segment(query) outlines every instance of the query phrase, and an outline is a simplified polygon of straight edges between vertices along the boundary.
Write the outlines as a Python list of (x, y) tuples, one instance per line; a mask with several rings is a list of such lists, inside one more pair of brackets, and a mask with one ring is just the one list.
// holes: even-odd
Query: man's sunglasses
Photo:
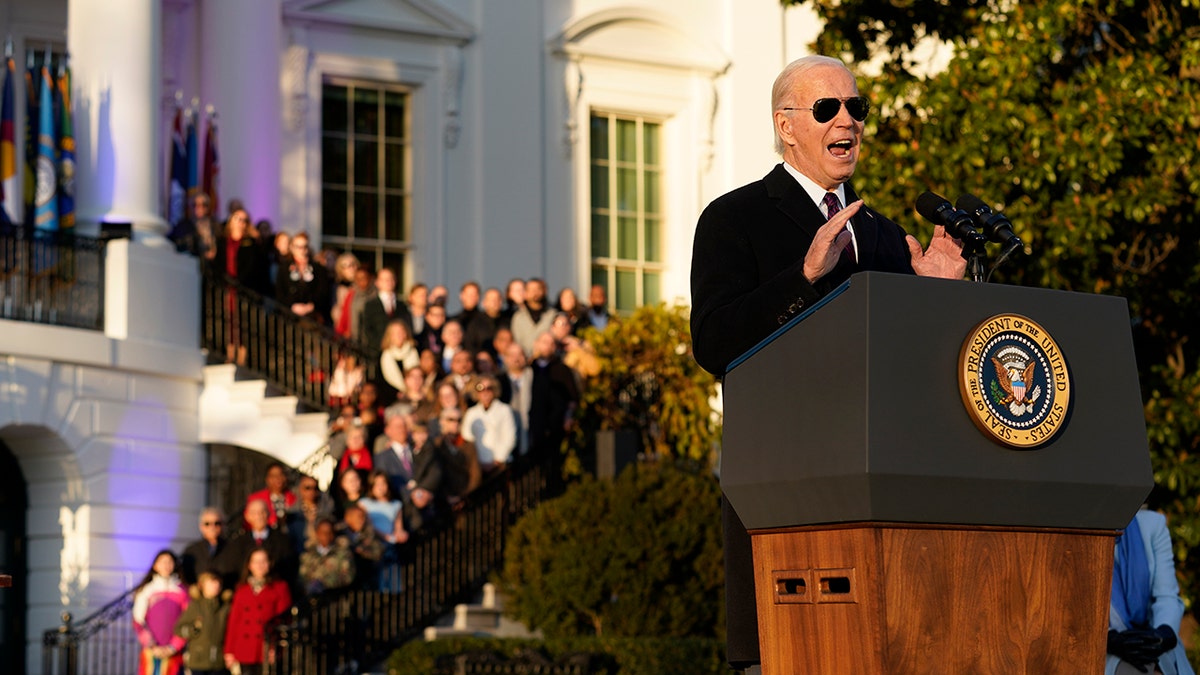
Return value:
[(870, 102), (866, 97), (858, 96), (844, 99), (832, 98), (821, 98), (816, 100), (811, 108), (801, 107), (786, 107), (782, 110), (811, 110), (814, 118), (818, 123), (825, 123), (837, 116), (843, 104), (852, 118), (857, 121), (864, 121), (870, 111)]

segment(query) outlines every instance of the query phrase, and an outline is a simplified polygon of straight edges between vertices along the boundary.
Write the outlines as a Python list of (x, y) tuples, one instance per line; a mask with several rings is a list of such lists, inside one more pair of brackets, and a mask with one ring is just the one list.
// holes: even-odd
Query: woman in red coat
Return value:
[(242, 580), (235, 590), (228, 619), (224, 648), (225, 665), (231, 669), (239, 663), (242, 675), (257, 675), (262, 672), (264, 656), (264, 630), (267, 622), (291, 608), (291, 595), (286, 582), (272, 578), (270, 573), (271, 563), (266, 550), (259, 548), (252, 551), (247, 561)]

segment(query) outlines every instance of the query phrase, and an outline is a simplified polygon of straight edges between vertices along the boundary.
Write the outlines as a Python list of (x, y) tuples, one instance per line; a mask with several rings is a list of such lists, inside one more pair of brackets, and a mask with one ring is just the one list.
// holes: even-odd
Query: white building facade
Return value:
[[(769, 87), (783, 64), (805, 53), (819, 26), (808, 9), (786, 9), (774, 0), (9, 0), (0, 6), (0, 37), (10, 37), (20, 73), (28, 52), (70, 54), (77, 144), (77, 229), (95, 235), (104, 221), (132, 223), (133, 238), (108, 244), (104, 331), (86, 331), (0, 319), (0, 467), (9, 498), (0, 497), (0, 574), (13, 570), (17, 588), (0, 590), (4, 625), (25, 635), (25, 670), (40, 670), (40, 632), (57, 625), (62, 611), (84, 616), (125, 590), (144, 573), (155, 550), (193, 540), (208, 476), (202, 413), (205, 356), (199, 351), (199, 276), (194, 259), (175, 252), (164, 239), (163, 190), (176, 99), (218, 112), (221, 201), (240, 197), (254, 220), (269, 219), (277, 230), (309, 233), (315, 244), (398, 269), (401, 284), (444, 283), (454, 292), (468, 279), (503, 288), (509, 278), (543, 277), (551, 290), (604, 285), (615, 310), (661, 301), (687, 304), (692, 235), (698, 214), (713, 197), (765, 175), (773, 164)], [(18, 145), (24, 125), (23, 85), (18, 88)]]

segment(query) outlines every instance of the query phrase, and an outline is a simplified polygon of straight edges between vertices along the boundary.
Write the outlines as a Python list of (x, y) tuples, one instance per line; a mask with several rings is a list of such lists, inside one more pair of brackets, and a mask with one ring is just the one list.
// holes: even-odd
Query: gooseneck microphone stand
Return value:
[(964, 247), (961, 255), (967, 260), (969, 273), (972, 281), (981, 283), (985, 281), (985, 269), (984, 256), (986, 239), (978, 240), (972, 238), (964, 243)]

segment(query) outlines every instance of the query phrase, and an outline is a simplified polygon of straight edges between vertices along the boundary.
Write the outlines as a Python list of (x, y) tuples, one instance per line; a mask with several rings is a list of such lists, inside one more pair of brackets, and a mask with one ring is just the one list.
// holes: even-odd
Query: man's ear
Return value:
[(795, 144), (792, 120), (786, 111), (776, 110), (774, 114), (774, 121), (777, 133), (785, 145), (793, 145)]

